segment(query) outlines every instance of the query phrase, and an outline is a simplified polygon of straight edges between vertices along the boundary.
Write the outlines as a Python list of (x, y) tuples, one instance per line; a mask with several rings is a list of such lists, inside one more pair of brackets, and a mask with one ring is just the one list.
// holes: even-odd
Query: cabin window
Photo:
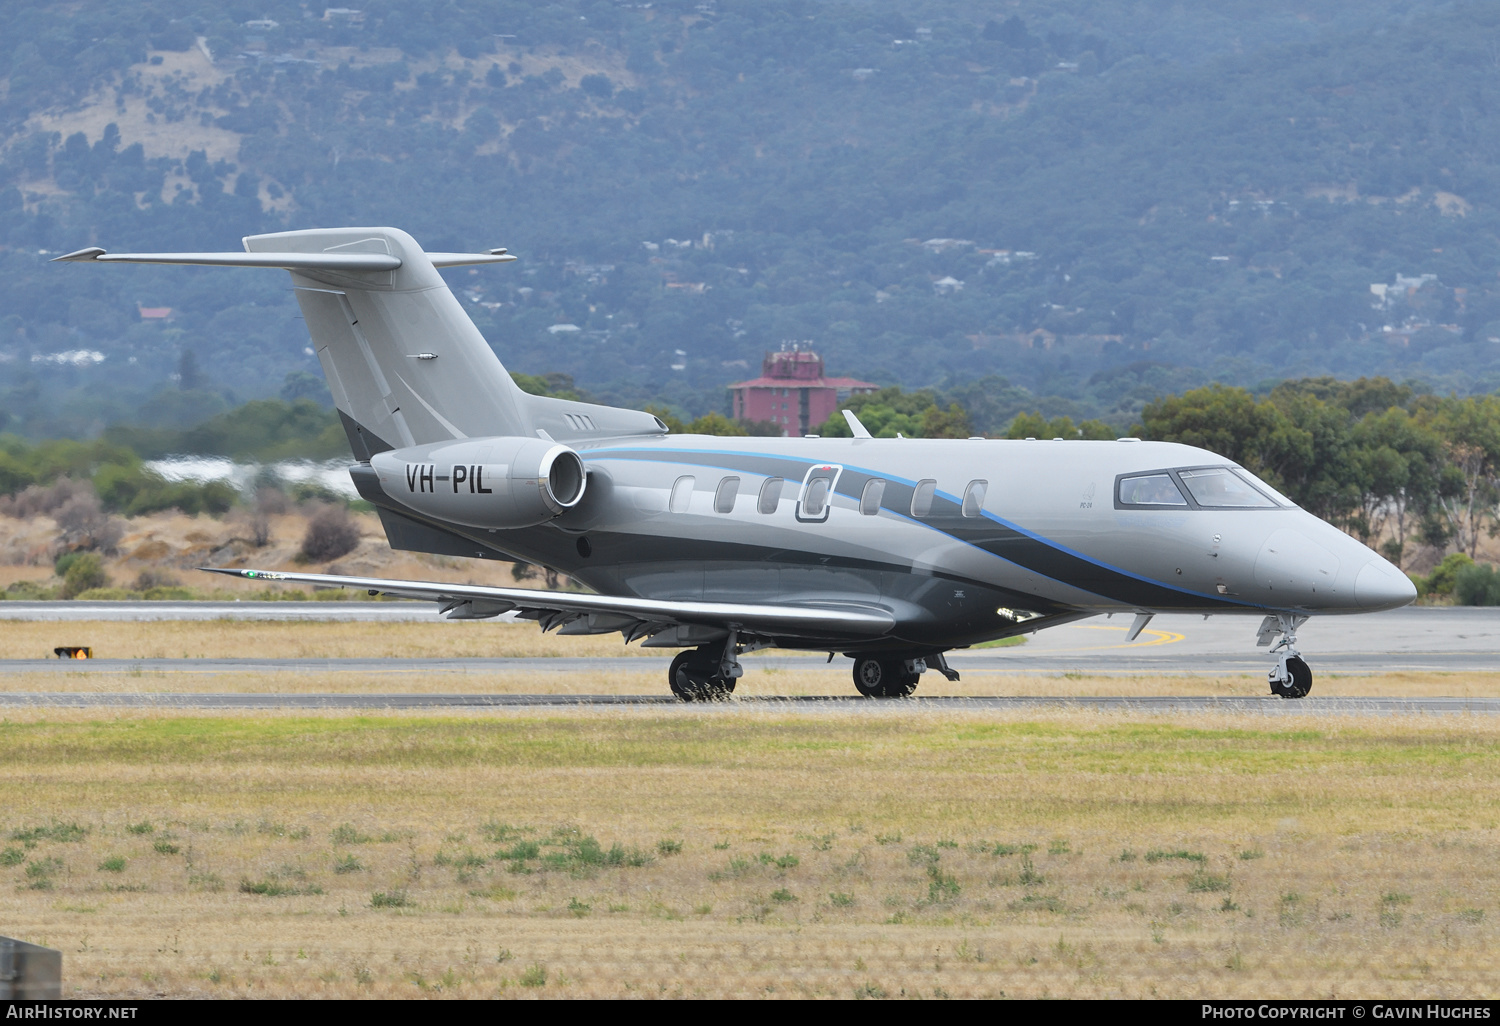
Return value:
[(739, 489), (740, 477), (725, 477), (719, 483), (715, 493), (714, 506), (716, 512), (722, 514), (728, 514), (733, 511)]
[(962, 505), (962, 516), (971, 518), (981, 516), (988, 482), (984, 480), (976, 480), (969, 483), (964, 494)]
[(933, 479), (923, 479), (918, 482), (913, 492), (910, 511), (913, 517), (922, 518), (929, 516), (933, 504), (937, 482)]
[(767, 515), (776, 513), (783, 490), (784, 478), (774, 477), (766, 480), (760, 489), (758, 501), (758, 512)]
[(1118, 486), (1119, 503), (1129, 506), (1187, 506), (1187, 501), (1169, 474), (1162, 473), (1122, 478)]
[(678, 478), (672, 487), (669, 504), (669, 508), (672, 513), (684, 513), (688, 511), (696, 479), (692, 476), (684, 476)]
[(1274, 508), (1275, 503), (1228, 468), (1210, 468), (1178, 471), (1178, 475), (1199, 506), (1226, 508)]
[(868, 480), (861, 493), (860, 506), (860, 514), (868, 516), (877, 516), (880, 510), (886, 483), (883, 479), (877, 479)]

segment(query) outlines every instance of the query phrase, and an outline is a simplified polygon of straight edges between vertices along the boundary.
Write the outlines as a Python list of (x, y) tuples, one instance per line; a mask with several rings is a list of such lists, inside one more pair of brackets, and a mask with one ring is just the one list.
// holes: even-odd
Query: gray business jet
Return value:
[(1272, 647), (1271, 691), (1291, 699), (1307, 695), (1313, 675), (1296, 648), (1296, 631), (1309, 615), (1399, 608), (1416, 598), (1401, 570), (1220, 455), (1185, 445), (1142, 441), (878, 439), (847, 414), (854, 438), (758, 438), (673, 435), (650, 413), (529, 395), (518, 388), (440, 276), (438, 268), (511, 261), (504, 249), (478, 254), (427, 253), (406, 233), (388, 227), (308, 230), (246, 237), (243, 253), (114, 254), (90, 247), (58, 260), (268, 267), (287, 270), (354, 454), (352, 481), (378, 512), (393, 549), (539, 563), (587, 585), (594, 593), (556, 592), (278, 571), (217, 569), (239, 577), (346, 587), (440, 603), (449, 619), (483, 619), (510, 612), (563, 634), (621, 633), (626, 642), (680, 650), (667, 676), (672, 692), (687, 701), (728, 697), (743, 671), (739, 655), (768, 646), (852, 656), (854, 686), (865, 697), (909, 696), (929, 668), (957, 681), (943, 653), (1104, 613), (1132, 612), (1131, 641), (1157, 612), (1259, 616), (1258, 644)]

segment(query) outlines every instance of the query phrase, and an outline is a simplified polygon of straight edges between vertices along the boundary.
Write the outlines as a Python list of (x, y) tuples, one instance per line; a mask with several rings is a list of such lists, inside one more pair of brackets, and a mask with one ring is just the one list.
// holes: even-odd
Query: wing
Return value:
[(731, 629), (744, 634), (836, 641), (855, 641), (884, 635), (894, 628), (894, 617), (887, 609), (859, 603), (775, 604), (675, 601), (335, 575), (201, 567), (205, 571), (254, 580), (308, 583), (316, 586), (357, 588), (376, 594), (438, 602), (449, 619), (483, 619), (514, 611), (523, 618), (536, 620), (545, 631), (560, 627), (563, 634), (598, 634), (619, 631), (628, 642), (647, 637), (646, 646), (683, 647), (713, 640)]

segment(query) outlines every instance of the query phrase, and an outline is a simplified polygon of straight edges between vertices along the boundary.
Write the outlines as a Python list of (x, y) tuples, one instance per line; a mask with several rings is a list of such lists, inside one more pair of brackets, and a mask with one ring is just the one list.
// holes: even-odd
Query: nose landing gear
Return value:
[(1309, 618), (1304, 615), (1281, 613), (1267, 616), (1262, 622), (1258, 635), (1258, 646), (1270, 646), (1272, 638), (1280, 633), (1281, 639), (1270, 651), (1279, 658), (1268, 676), (1271, 693), (1280, 697), (1299, 699), (1305, 697), (1312, 689), (1312, 671), (1296, 647), (1296, 631)]

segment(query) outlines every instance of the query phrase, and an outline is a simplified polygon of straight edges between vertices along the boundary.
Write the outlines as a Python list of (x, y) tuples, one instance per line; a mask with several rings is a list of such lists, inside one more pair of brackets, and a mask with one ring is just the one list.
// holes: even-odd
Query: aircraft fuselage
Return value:
[[(889, 608), (897, 625), (889, 636), (854, 646), (862, 650), (959, 647), (1024, 631), (1022, 614), (1050, 624), (1075, 616), (1122, 610), (1243, 614), (1360, 612), (1403, 605), (1414, 596), (1409, 579), (1372, 550), (1233, 469), (1235, 465), (1210, 451), (1169, 443), (1139, 442), (723, 437), (678, 435), (655, 438), (571, 443), (587, 465), (588, 487), (579, 504), (545, 525), (516, 531), (444, 526), (489, 548), (562, 571), (602, 593), (679, 601), (861, 603)], [(387, 501), (399, 503), (412, 475), (388, 474), (379, 481)], [(1227, 497), (1202, 491), (1219, 477), (1243, 489)], [(783, 644), (824, 647), (814, 639), (783, 639)], [(1260, 503), (1254, 508), (1213, 506), (1223, 501)]]

